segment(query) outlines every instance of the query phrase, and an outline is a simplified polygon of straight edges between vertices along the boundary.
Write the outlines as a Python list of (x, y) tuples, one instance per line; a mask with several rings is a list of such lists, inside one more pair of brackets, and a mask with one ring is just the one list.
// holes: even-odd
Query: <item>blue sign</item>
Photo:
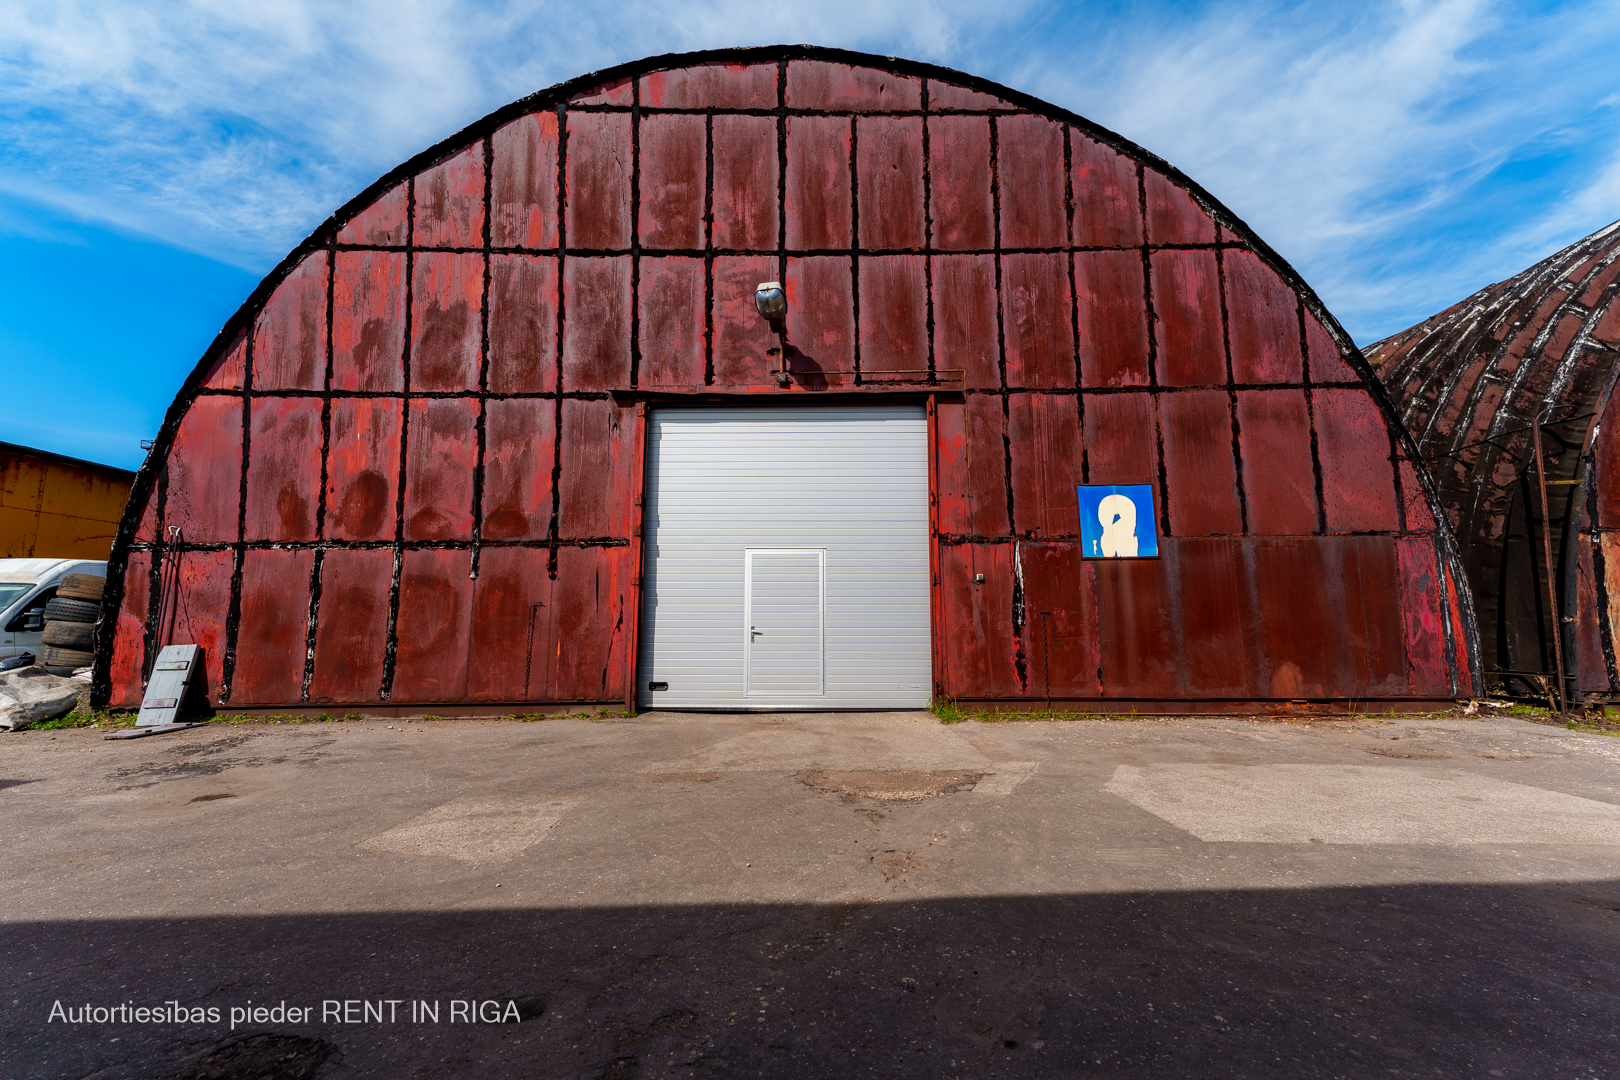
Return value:
[(1159, 556), (1152, 486), (1144, 485), (1081, 485), (1078, 490), (1083, 556), (1087, 558), (1126, 558)]

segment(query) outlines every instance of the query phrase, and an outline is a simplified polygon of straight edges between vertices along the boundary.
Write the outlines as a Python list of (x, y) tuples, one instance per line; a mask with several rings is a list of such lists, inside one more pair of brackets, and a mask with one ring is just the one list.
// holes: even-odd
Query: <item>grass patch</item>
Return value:
[(1620, 723), (1608, 715), (1606, 711), (1598, 715), (1588, 715), (1580, 719), (1570, 719), (1566, 721), (1566, 727), (1570, 730), (1592, 733), (1614, 737), (1620, 737)]

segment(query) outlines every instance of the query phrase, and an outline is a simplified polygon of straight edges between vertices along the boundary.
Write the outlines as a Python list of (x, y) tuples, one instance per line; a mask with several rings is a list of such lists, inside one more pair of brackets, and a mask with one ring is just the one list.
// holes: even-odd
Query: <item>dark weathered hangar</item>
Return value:
[[(502, 109), (382, 178), (292, 252), (228, 324), (182, 390), (138, 479), (114, 554), (95, 685), (99, 701), (137, 703), (146, 659), (168, 640), (202, 644), (209, 699), (235, 707), (610, 702), (698, 707), (895, 707), (941, 698), (1175, 709), (1286, 701), (1435, 699), (1474, 690), (1478, 655), (1458, 561), (1411, 442), (1356, 347), (1297, 275), (1242, 223), (1166, 162), (1079, 117), (986, 81), (926, 65), (804, 46), (658, 57), (560, 85)], [(782, 282), (788, 306), (780, 337), (756, 309), (756, 286)]]
[[(1566, 696), (1607, 701), (1620, 692), (1615, 638), (1620, 622), (1620, 539), (1620, 409), (1612, 399), (1620, 365), (1620, 223), (1616, 223), (1366, 351), (1390, 390), (1434, 477), (1455, 533), (1472, 590), (1488, 681), (1519, 691), (1545, 692), (1556, 686), (1561, 652)], [(1539, 425), (1544, 467), (1537, 473), (1534, 442)]]

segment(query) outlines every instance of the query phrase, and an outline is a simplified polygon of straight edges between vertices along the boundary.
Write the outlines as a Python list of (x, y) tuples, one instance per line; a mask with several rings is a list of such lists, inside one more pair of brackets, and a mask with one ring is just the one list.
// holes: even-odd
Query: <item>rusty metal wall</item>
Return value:
[[(214, 699), (233, 704), (623, 700), (635, 637), (644, 411), (670, 401), (928, 399), (934, 420), (936, 693), (968, 699), (1272, 700), (1449, 696), (1472, 688), (1472, 662), (1447, 535), (1364, 361), (1305, 285), (1241, 223), (1169, 166), (1117, 136), (1020, 94), (942, 69), (824, 50), (779, 47), (651, 61), (562, 86), (505, 109), (390, 175), (323, 226), (249, 302), (180, 396), (127, 520), (122, 554), (145, 589), (128, 588), (98, 687), (116, 704), (138, 699), (137, 662), (160, 638), (155, 597), (165, 550), (203, 568), (222, 636)], [(1076, 483), (1153, 484), (1164, 557), (1123, 564), (1081, 559)], [(787, 357), (753, 307), (754, 284), (777, 278), (788, 286)]]
[[(1568, 689), (1598, 695), (1620, 693), (1620, 677), (1615, 670), (1610, 568), (1620, 554), (1609, 530), (1620, 527), (1620, 515), (1606, 493), (1615, 482), (1610, 460), (1617, 427), (1615, 416), (1601, 424), (1620, 365), (1620, 223), (1616, 223), (1405, 331), (1367, 348), (1366, 354), (1389, 389), (1431, 472), (1456, 536), (1472, 590), (1489, 681), (1523, 693), (1543, 690), (1537, 677), (1554, 678), (1554, 634), (1563, 626)], [(1542, 520), (1531, 438), (1533, 421), (1547, 407), (1543, 430), (1549, 524)], [(1557, 606), (1549, 606), (1543, 529), (1551, 531)]]

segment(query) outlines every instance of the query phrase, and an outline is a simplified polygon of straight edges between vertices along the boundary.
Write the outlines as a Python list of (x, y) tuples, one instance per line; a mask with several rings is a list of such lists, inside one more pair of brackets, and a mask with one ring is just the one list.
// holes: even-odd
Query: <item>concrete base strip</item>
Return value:
[(1382, 766), (1283, 764), (1244, 766), (1211, 764), (1120, 765), (1104, 789), (1204, 841), (1263, 843), (1391, 844), (1544, 844), (1620, 846), (1620, 806), (1536, 787), (1488, 778), (1461, 770)]
[(450, 858), (477, 864), (508, 863), (544, 837), (566, 812), (578, 804), (579, 800), (540, 800), (504, 797), (466, 797), (447, 802), (357, 845), (368, 850)]

